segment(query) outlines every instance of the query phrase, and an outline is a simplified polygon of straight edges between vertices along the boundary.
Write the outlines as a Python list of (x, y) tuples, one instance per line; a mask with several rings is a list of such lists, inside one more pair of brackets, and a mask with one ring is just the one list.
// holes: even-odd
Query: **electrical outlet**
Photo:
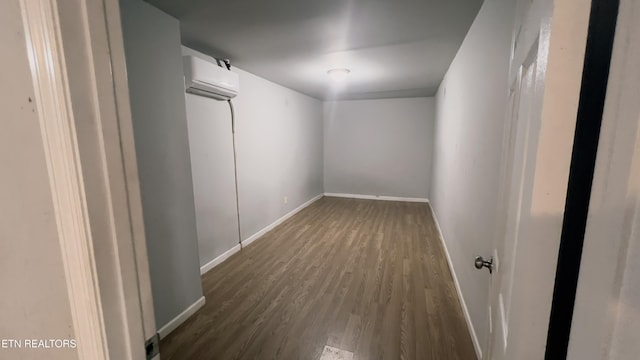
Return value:
[(287, 204), (288, 202), (288, 197), (286, 196), (284, 196), (283, 201), (284, 204)]

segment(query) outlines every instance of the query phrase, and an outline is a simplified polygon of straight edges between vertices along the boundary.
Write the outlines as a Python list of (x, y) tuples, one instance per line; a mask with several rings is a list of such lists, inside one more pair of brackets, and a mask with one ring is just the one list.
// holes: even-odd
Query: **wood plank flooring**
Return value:
[(454, 285), (430, 210), (427, 204), (323, 197), (202, 277), (206, 305), (160, 343), (162, 359), (318, 359), (326, 345), (354, 353), (353, 359), (404, 359), (467, 360), (476, 358)]

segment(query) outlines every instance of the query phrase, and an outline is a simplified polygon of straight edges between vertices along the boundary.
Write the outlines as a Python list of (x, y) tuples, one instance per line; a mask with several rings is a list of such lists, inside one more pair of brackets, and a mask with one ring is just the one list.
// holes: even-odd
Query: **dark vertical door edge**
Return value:
[(587, 39), (574, 142), (573, 146), (567, 194), (552, 303), (547, 339), (545, 359), (550, 360), (566, 359), (569, 341), (586, 225), (600, 131), (604, 107), (619, 6), (619, 0), (592, 0)]

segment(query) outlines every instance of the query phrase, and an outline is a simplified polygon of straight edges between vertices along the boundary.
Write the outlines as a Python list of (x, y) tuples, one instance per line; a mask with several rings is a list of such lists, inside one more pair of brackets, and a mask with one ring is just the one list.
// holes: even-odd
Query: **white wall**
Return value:
[(325, 161), (325, 192), (332, 193), (420, 198), (427, 198), (431, 180), (431, 155), (433, 144), (433, 126), (435, 114), (435, 103), (433, 98), (405, 98), (399, 99), (361, 100), (327, 102), (324, 106), (325, 139), (324, 143)]
[[(234, 101), (237, 119), (237, 151), (242, 239), (246, 239), (305, 202), (324, 192), (323, 181), (323, 138), (322, 103), (318, 100), (268, 81), (249, 73), (239, 70), (242, 93)], [(289, 198), (286, 205), (283, 200), (285, 196)]]
[(514, 0), (486, 0), (474, 22), (437, 93), (436, 102), (436, 118), (432, 178), (430, 201), (440, 225), (476, 333), (481, 344), (485, 344), (487, 315), (487, 294), (489, 283), (489, 273), (476, 270), (473, 266), (474, 255), (490, 256), (492, 251), (496, 209), (500, 189), (498, 188), (503, 130), (508, 89), (509, 51), (513, 24)]
[(196, 223), (187, 126), (179, 24), (177, 20), (141, 0), (121, 0), (120, 4), (133, 125), (139, 174), (156, 323), (161, 328), (195, 302), (203, 295), (199, 267)]
[[(3, 115), (0, 125), (0, 185), (0, 317), (0, 339), (74, 339), (75, 335), (71, 314), (50, 185), (26, 47), (23, 24), (18, 0), (0, 1), (0, 42), (5, 48), (0, 54), (0, 79), (0, 105)], [(77, 359), (77, 351), (73, 349), (5, 349), (0, 346), (0, 359)]]
[[(232, 68), (240, 77), (240, 94), (232, 100), (235, 108), (240, 221), (242, 240), (245, 240), (307, 201), (323, 193), (323, 133), (322, 102), (318, 100), (281, 86), (237, 68)], [(201, 254), (200, 261), (202, 266), (237, 244), (237, 229), (235, 235), (231, 229), (235, 224), (232, 214), (235, 207), (234, 189), (230, 189), (233, 167), (231, 143), (231, 122), (229, 105), (225, 102), (187, 96), (191, 149)], [(213, 58), (183, 47), (183, 53), (199, 56), (213, 62)], [(221, 216), (226, 219), (224, 224), (214, 218)], [(219, 193), (228, 189), (229, 193)]]

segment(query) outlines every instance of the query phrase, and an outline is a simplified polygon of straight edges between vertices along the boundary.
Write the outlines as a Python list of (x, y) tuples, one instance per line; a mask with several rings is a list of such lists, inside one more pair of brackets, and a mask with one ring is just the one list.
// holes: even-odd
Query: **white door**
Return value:
[(536, 360), (544, 358), (564, 212), (581, 84), (591, 0), (518, 0), (514, 29), (509, 81), (508, 108), (505, 124), (501, 184), (502, 194), (495, 225), (494, 249), (490, 252), (494, 259), (489, 292), (489, 337), (485, 346), (484, 359), (509, 360)]
[(550, 36), (550, 28), (553, 2), (543, 0), (537, 1), (523, 0), (518, 2), (514, 31), (510, 69), (508, 103), (505, 125), (505, 140), (503, 147), (501, 197), (498, 213), (493, 253), (493, 269), (489, 294), (489, 338), (486, 347), (484, 359), (508, 359), (507, 350), (511, 340), (510, 326), (512, 322), (514, 293), (514, 285), (524, 278), (520, 272), (526, 271), (516, 265), (518, 260), (533, 254), (523, 254), (523, 248), (531, 249), (536, 244), (521, 245), (529, 239), (524, 234), (532, 229), (523, 230), (524, 225), (530, 222), (533, 191), (540, 132)]

